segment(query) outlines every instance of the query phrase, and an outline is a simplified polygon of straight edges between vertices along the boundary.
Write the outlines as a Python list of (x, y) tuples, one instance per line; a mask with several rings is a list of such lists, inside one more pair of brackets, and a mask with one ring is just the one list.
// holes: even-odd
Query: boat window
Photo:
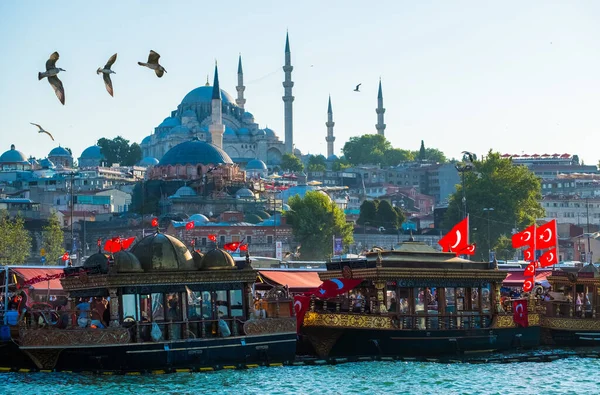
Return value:
[(181, 308), (180, 301), (178, 293), (170, 293), (166, 295), (167, 307), (167, 319), (173, 321), (178, 321), (182, 320), (181, 315)]
[(409, 312), (409, 302), (410, 297), (409, 293), (410, 289), (408, 288), (400, 288), (398, 289), (398, 293), (397, 295), (399, 299), (398, 300), (399, 312), (403, 314), (408, 314)]
[(139, 315), (137, 303), (137, 299), (135, 294), (124, 294), (122, 297), (123, 319), (129, 318), (138, 321), (139, 319)]
[(151, 296), (152, 316), (152, 321), (164, 321), (164, 299), (162, 293), (152, 293)]
[(429, 312), (429, 310), (433, 311), (438, 309), (437, 290), (435, 287), (429, 288), (429, 287), (425, 289), (425, 300), (427, 305), (427, 309)]
[(491, 302), (490, 297), (491, 295), (490, 290), (490, 286), (489, 284), (485, 284), (481, 289), (482, 295), (482, 311), (485, 313), (489, 313), (491, 310)]
[(244, 313), (243, 312), (243, 296), (241, 290), (230, 290), (230, 301), (231, 313), (232, 317), (243, 317)]
[(203, 291), (205, 292), (202, 292), (202, 318), (205, 319), (211, 319), (213, 318), (212, 307), (211, 301), (212, 301), (211, 293), (207, 291)]
[(415, 313), (423, 312), (424, 311), (425, 301), (425, 288), (415, 288), (414, 291), (414, 297)]
[(586, 285), (585, 288), (585, 294), (583, 303), (583, 307), (586, 319), (587, 318), (591, 318), (593, 310), (592, 307), (594, 304), (594, 299), (593, 301), (594, 296), (593, 289), (591, 286)]
[(202, 303), (200, 293), (192, 291), (187, 288), (187, 308), (188, 310), (187, 315), (190, 320), (199, 320), (201, 317), (202, 311), (201, 313)]
[(216, 291), (216, 297), (217, 315), (221, 314), (224, 316), (229, 316), (228, 312), (227, 291)]
[(445, 290), (446, 313), (456, 313), (455, 294), (455, 288), (450, 288), (446, 287)]
[(151, 299), (150, 295), (140, 295), (140, 306), (141, 318), (142, 322), (149, 321), (151, 321), (150, 320), (152, 316), (151, 303)]
[(477, 288), (472, 288), (471, 291), (471, 304), (472, 310), (479, 310), (479, 289)]
[(465, 304), (465, 288), (461, 287), (457, 287), (459, 288), (456, 288), (456, 310), (458, 311), (462, 311), (467, 309), (467, 307)]

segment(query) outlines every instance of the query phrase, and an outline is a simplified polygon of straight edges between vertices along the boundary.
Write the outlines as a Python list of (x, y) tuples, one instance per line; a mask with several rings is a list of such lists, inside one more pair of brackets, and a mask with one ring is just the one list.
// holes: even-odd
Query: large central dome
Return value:
[[(206, 85), (197, 88), (189, 92), (184, 98), (181, 103), (181, 105), (186, 105), (200, 103), (210, 103), (212, 100), (212, 95), (213, 87)], [(228, 93), (221, 89), (220, 88), (221, 99), (223, 103), (227, 104), (236, 105), (235, 101)]]
[(160, 161), (158, 166), (165, 166), (169, 165), (173, 166), (177, 165), (198, 164), (208, 165), (209, 164), (233, 164), (233, 162), (226, 152), (212, 144), (202, 141), (196, 139), (179, 144), (167, 151)]

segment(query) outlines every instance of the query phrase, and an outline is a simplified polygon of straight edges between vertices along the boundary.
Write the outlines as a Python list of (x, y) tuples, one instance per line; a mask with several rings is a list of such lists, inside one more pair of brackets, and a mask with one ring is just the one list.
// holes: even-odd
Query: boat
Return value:
[(290, 301), (281, 299), (268, 317), (260, 316), (254, 310), (253, 286), (258, 275), (249, 258), (236, 263), (227, 251), (216, 249), (206, 252), (190, 251), (177, 238), (158, 232), (141, 239), (130, 251), (123, 250), (110, 255), (99, 252), (89, 257), (81, 267), (66, 267), (60, 281), (69, 301), (57, 309), (24, 308), (18, 329), (13, 331), (0, 366), (14, 366), (15, 361), (29, 361), (27, 368), (62, 371), (167, 371), (177, 369), (206, 369), (271, 364), (287, 364), (293, 362), (296, 349), (296, 323), (290, 312)]
[(550, 284), (551, 288), (544, 296), (545, 313), (542, 318), (542, 342), (549, 345), (564, 346), (600, 346), (600, 318), (598, 314), (598, 307), (600, 303), (600, 274), (598, 268), (592, 264), (588, 264), (580, 268), (573, 266), (564, 266), (557, 270), (553, 270), (547, 280)]
[(320, 298), (317, 291), (310, 296), (310, 307), (299, 320), (300, 340), (299, 349), (301, 353), (315, 355), (322, 358), (371, 356), (380, 357), (461, 355), (466, 353), (496, 351), (537, 347), (540, 343), (540, 315), (537, 302), (529, 297), (512, 301), (518, 309), (518, 321), (512, 312), (505, 311), (501, 304), (500, 289), (508, 272), (498, 270), (496, 263), (472, 261), (458, 257), (453, 253), (440, 252), (426, 244), (410, 240), (401, 244), (394, 250), (373, 249), (361, 259), (338, 260), (327, 263), (327, 270), (318, 274), (322, 280), (344, 285), (347, 279), (356, 279), (360, 282), (353, 290), (334, 298)]

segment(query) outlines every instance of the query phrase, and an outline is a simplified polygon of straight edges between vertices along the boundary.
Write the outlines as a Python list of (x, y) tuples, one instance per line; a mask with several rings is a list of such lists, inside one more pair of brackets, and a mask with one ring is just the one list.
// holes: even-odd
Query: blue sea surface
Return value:
[(108, 376), (68, 373), (0, 373), (0, 394), (12, 395), (51, 394), (225, 394), (426, 394), (440, 393), (444, 395), (455, 394), (600, 394), (600, 359), (574, 357), (544, 363), (532, 362), (493, 364), (406, 362), (364, 362), (325, 366), (301, 366), (265, 367), (246, 370), (224, 370), (205, 373), (177, 373), (161, 375), (122, 376), (118, 375)]

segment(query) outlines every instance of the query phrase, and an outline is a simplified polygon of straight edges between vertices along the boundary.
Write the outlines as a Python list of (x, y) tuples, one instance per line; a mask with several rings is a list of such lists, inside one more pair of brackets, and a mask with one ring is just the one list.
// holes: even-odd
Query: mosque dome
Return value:
[(181, 121), (177, 118), (173, 117), (168, 117), (163, 120), (163, 122), (158, 126), (161, 127), (173, 127), (181, 125)]
[(186, 196), (196, 196), (197, 194), (191, 187), (187, 186), (183, 186), (176, 190), (174, 197), (175, 196), (179, 197)]
[(189, 218), (188, 217), (189, 221), (193, 221), (194, 223), (198, 222), (201, 223), (205, 223), (209, 222), (209, 218), (202, 214), (193, 214)]
[(241, 188), (236, 191), (236, 198), (253, 198), (255, 197), (254, 193), (250, 190), (246, 188)]
[(247, 169), (245, 170), (267, 170), (267, 166), (266, 165), (262, 160), (255, 159), (250, 161), (249, 161), (245, 168)]
[(304, 198), (307, 192), (310, 191), (317, 190), (318, 188), (314, 186), (306, 185), (296, 185), (286, 190), (281, 192), (280, 195), (281, 199), (285, 202), (287, 202), (290, 197), (297, 195), (301, 197), (302, 198)]
[(261, 210), (258, 210), (254, 213), (257, 215), (263, 220), (267, 219), (271, 217), (271, 215), (266, 212)]
[(141, 264), (136, 256), (132, 252), (122, 250), (118, 252), (113, 255), (114, 264), (118, 273), (138, 273), (143, 272)]
[(174, 237), (158, 232), (144, 238), (134, 245), (131, 251), (138, 259), (144, 272), (159, 271), (193, 270), (196, 268), (191, 254), (182, 242)]
[(190, 141), (184, 142), (179, 144), (167, 151), (159, 162), (159, 166), (195, 164), (233, 164), (233, 162), (226, 152), (210, 143), (195, 139)]
[(86, 259), (82, 267), (89, 269), (94, 268), (99, 268), (101, 273), (108, 273), (108, 255), (101, 252), (96, 252), (98, 253), (93, 254)]
[(14, 143), (9, 150), (3, 153), (0, 157), (0, 163), (20, 163), (29, 164), (25, 155), (20, 151), (16, 150)]
[(104, 155), (101, 152), (101, 147), (96, 145), (87, 148), (83, 151), (80, 157), (80, 159), (96, 159), (94, 160), (104, 159)]
[[(204, 103), (212, 103), (212, 95), (213, 87), (209, 85), (205, 85), (194, 89), (187, 94), (182, 100), (181, 105), (186, 105)], [(228, 93), (221, 89), (220, 91), (222, 103), (227, 104), (236, 105), (234, 100)]]
[(257, 224), (263, 221), (263, 220), (261, 217), (254, 213), (249, 213), (245, 215), (244, 220), (244, 221), (249, 223), (252, 224)]
[(235, 137), (237, 136), (234, 130), (227, 126), (226, 125), (225, 130), (223, 136), (226, 137)]
[(227, 252), (221, 249), (214, 249), (204, 254), (201, 268), (202, 270), (221, 269), (232, 269), (236, 267), (235, 262), (232, 256)]
[(290, 206), (287, 204), (283, 204), (282, 207), (283, 210), (286, 211), (287, 211), (291, 210)]
[(337, 155), (333, 154), (334, 155), (330, 155), (326, 160), (331, 162), (334, 161), (338, 160), (339, 159)]
[(204, 254), (201, 252), (197, 250), (194, 250), (192, 253), (192, 257), (196, 268), (201, 268), (202, 266), (202, 261), (204, 257)]
[(243, 115), (243, 118), (246, 119), (250, 119), (254, 120), (254, 118), (253, 114), (249, 112), (245, 112)]
[(266, 134), (266, 132), (264, 130), (260, 129), (258, 129), (255, 134), (257, 136), (265, 136)]
[(188, 134), (190, 133), (190, 129), (188, 127), (180, 125), (174, 127), (167, 133), (170, 134)]
[(40, 160), (39, 165), (40, 165), (42, 169), (51, 169), (55, 168), (55, 166), (53, 162), (47, 158), (43, 158), (45, 159)]
[(146, 167), (158, 165), (159, 162), (158, 159), (157, 159), (153, 157), (144, 157), (139, 163), (140, 166)]
[(147, 136), (142, 140), (141, 144), (149, 144), (151, 142), (152, 136), (150, 135), (148, 136)]
[(66, 157), (72, 157), (72, 155), (69, 151), (64, 148), (60, 146), (57, 147), (53, 149), (52, 149), (48, 155), (48, 157), (54, 156), (57, 157), (61, 157), (59, 156)]
[(195, 117), (196, 115), (194, 111), (188, 109), (182, 113), (182, 117)]
[(275, 133), (272, 129), (268, 128), (265, 128), (264, 130), (267, 136), (267, 137), (272, 138), (276, 137)]

